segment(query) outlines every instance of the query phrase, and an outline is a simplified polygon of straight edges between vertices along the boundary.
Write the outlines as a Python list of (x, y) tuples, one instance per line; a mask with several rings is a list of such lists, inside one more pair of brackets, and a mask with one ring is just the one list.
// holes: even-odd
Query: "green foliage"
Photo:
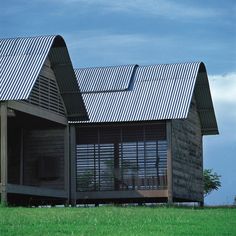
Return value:
[(204, 172), (204, 194), (205, 196), (209, 195), (212, 191), (217, 190), (218, 190), (220, 186), (221, 187), (220, 177), (222, 176), (218, 175), (215, 171), (214, 174), (212, 169), (205, 169)]
[(120, 235), (124, 236), (135, 235), (139, 236), (148, 235), (168, 236), (197, 235), (226, 235), (230, 236), (236, 235), (236, 226), (235, 222), (236, 216), (236, 208), (205, 208), (201, 209), (170, 207), (144, 207), (104, 207), (72, 208), (0, 208), (0, 236), (19, 235), (41, 236), (54, 235), (86, 235), (107, 236)]
[(80, 174), (77, 179), (77, 184), (80, 188), (93, 189), (95, 187), (94, 184), (94, 172), (90, 170), (83, 172), (83, 174)]

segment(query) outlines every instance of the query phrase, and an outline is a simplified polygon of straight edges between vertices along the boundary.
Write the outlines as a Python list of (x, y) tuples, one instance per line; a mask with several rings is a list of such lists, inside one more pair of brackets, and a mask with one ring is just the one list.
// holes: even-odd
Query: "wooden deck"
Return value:
[(166, 190), (133, 190), (129, 191), (106, 191), (96, 192), (98, 191), (90, 192), (78, 192), (77, 191), (76, 196), (78, 200), (89, 199), (119, 199), (138, 198), (163, 198), (168, 197), (168, 191)]
[(68, 193), (64, 190), (52, 189), (39, 187), (20, 185), (8, 184), (7, 187), (7, 192), (9, 193), (20, 194), (36, 196), (50, 197), (61, 198), (68, 198)]

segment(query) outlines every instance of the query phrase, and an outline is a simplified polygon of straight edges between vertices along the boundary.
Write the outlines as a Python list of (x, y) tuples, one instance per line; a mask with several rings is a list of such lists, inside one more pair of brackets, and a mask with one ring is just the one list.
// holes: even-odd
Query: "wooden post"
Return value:
[(20, 154), (20, 185), (23, 185), (24, 183), (24, 130), (22, 127), (21, 132), (21, 138), (20, 143), (21, 141)]
[(120, 143), (116, 142), (114, 144), (114, 186), (115, 190), (119, 190), (120, 186), (120, 176), (119, 161), (119, 144)]
[(65, 128), (64, 133), (64, 188), (67, 193), (67, 200), (66, 204), (69, 204), (70, 200), (70, 146), (69, 127), (68, 124)]
[(172, 175), (173, 177), (172, 159), (172, 124), (170, 120), (169, 119), (166, 123), (166, 127), (167, 143), (167, 176), (168, 194), (168, 203), (171, 204), (173, 203), (173, 182)]
[(70, 128), (70, 202), (72, 206), (76, 206), (76, 130), (74, 125), (71, 125)]
[(8, 165), (7, 158), (8, 154), (7, 145), (7, 105), (4, 101), (0, 104), (1, 108), (0, 107), (1, 114), (0, 118), (1, 122), (1, 203), (5, 205), (6, 203), (7, 205), (7, 169)]
[(202, 202), (201, 200), (198, 204), (199, 207), (204, 207), (204, 199)]
[(202, 179), (202, 199), (199, 203), (200, 208), (201, 207), (204, 207), (204, 174), (203, 159), (203, 136), (201, 139), (201, 165)]

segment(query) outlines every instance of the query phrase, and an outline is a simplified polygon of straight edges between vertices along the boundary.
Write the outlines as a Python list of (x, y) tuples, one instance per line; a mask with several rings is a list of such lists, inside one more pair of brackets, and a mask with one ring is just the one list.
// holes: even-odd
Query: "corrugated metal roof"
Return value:
[[(60, 91), (67, 110), (67, 114), (69, 118), (75, 116), (80, 119), (82, 117), (86, 118), (87, 115), (75, 76), (70, 58), (63, 37), (54, 35), (56, 36), (46, 36), (22, 38), (0, 39), (0, 95), (0, 100), (26, 100), (29, 96), (44, 63), (47, 57), (50, 57), (52, 65), (53, 65)], [(75, 104), (75, 97), (77, 101)]]
[(130, 82), (131, 81), (133, 72), (136, 65), (127, 65), (125, 66), (102, 67), (91, 68), (87, 68), (79, 69), (75, 70), (75, 71), (77, 78), (80, 78), (80, 82), (81, 86), (80, 88), (83, 93), (88, 92), (117, 91), (123, 91), (128, 89)]
[(6, 39), (1, 39), (0, 42), (1, 52), (0, 56), (1, 64), (1, 81), (0, 100), (14, 100), (27, 99), (30, 93), (45, 60), (48, 54), (54, 40), (56, 36), (49, 36), (45, 37), (20, 38)]
[[(203, 133), (207, 134), (210, 122), (211, 126), (211, 133), (218, 133), (218, 130), (212, 103), (207, 76), (204, 64), (199, 61), (194, 63), (167, 64), (148, 66), (136, 66), (133, 72), (133, 79), (131, 80), (127, 90), (113, 92), (111, 87), (109, 90), (105, 89), (99, 92), (92, 86), (89, 85), (93, 83), (93, 70), (97, 72), (98, 68), (89, 68), (90, 76), (85, 80), (82, 74), (83, 69), (76, 70), (77, 79), (79, 84), (82, 88), (86, 88), (82, 94), (90, 118), (89, 123), (118, 122), (145, 121), (176, 119), (183, 119), (187, 118), (195, 87), (203, 82), (206, 85), (204, 89), (205, 98), (201, 98), (198, 93), (196, 98), (200, 109), (204, 105), (209, 115), (206, 120), (199, 112), (203, 128)], [(115, 78), (106, 73), (108, 67), (98, 69), (105, 79), (99, 81), (101, 88), (107, 88), (105, 84), (115, 84)], [(116, 68), (114, 66), (108, 69), (109, 71)]]

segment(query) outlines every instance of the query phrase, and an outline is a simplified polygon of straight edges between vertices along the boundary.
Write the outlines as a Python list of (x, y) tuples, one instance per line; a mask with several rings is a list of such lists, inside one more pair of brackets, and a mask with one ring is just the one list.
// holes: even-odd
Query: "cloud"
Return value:
[(150, 1), (139, 0), (133, 1), (135, 0), (131, 0), (129, 1), (118, 1), (112, 6), (113, 10), (120, 11), (130, 11), (147, 15), (156, 16), (160, 16), (169, 18), (173, 19), (180, 18), (207, 18), (218, 15), (219, 13), (218, 11), (211, 9), (207, 8), (203, 8), (180, 3), (180, 1), (176, 2), (177, 1), (159, 0), (148, 0)]
[[(231, 142), (232, 140), (236, 141), (235, 129), (236, 129), (236, 121), (235, 123), (236, 117), (236, 72), (232, 73), (231, 73), (223, 75), (211, 75), (209, 76), (210, 86), (213, 102), (217, 120), (221, 134), (231, 136)], [(232, 130), (235, 130), (235, 131), (232, 132)], [(224, 142), (224, 139), (221, 140)]]
[(83, 32), (81, 37), (79, 41), (79, 46), (82, 47), (97, 47), (97, 45), (106, 47), (109, 49), (116, 46), (126, 46), (128, 47), (132, 45), (138, 45), (144, 43), (145, 43), (150, 40), (147, 36), (142, 35), (138, 34), (117, 34), (99, 31), (97, 33), (93, 31), (91, 31), (91, 35), (89, 31), (87, 32)]
[(222, 16), (223, 12), (221, 9), (211, 7), (207, 7), (205, 4), (202, 6), (193, 5), (185, 2), (185, 1), (163, 0), (119, 0), (115, 1), (107, 0), (46, 0), (52, 2), (59, 1), (66, 6), (71, 6), (88, 7), (89, 10), (99, 8), (99, 11), (104, 12), (115, 12), (132, 13), (138, 15), (148, 16), (155, 17), (162, 17), (172, 19), (203, 19)]
[(205, 168), (213, 168), (218, 174), (222, 175), (221, 182), (222, 180), (222, 186), (219, 191), (215, 192), (206, 198), (206, 203), (211, 204), (232, 204), (233, 198), (235, 195), (234, 187), (236, 182), (235, 169), (236, 164), (235, 159), (236, 127), (236, 72), (232, 72), (224, 75), (209, 75), (210, 86), (218, 125), (220, 134), (219, 136), (208, 137), (204, 138), (204, 151), (205, 155), (204, 160), (204, 164)]
[(68, 43), (68, 47), (70, 51), (70, 55), (75, 63), (75, 66), (81, 67), (82, 66), (96, 66), (105, 65), (124, 64), (137, 63), (137, 58), (139, 57), (140, 49), (144, 45), (149, 41), (148, 37), (142, 35), (136, 34), (116, 34), (103, 31), (96, 31), (98, 32), (90, 31), (79, 31), (76, 35), (70, 34), (65, 35), (65, 38)]
[(235, 108), (234, 108), (236, 111), (236, 72), (232, 73), (231, 73), (223, 75), (209, 75), (210, 85), (211, 85), (212, 95), (214, 100), (219, 103), (229, 104), (235, 105)]
[(64, 37), (66, 40), (71, 56), (76, 66), (82, 67), (85, 66), (93, 66), (131, 64), (135, 63), (142, 64), (152, 64), (156, 63), (165, 62), (164, 57), (173, 51), (171, 49), (176, 41), (176, 37), (164, 36), (158, 36), (135, 33), (136, 34), (122, 34), (118, 33), (110, 32), (106, 30), (92, 30), (90, 31), (82, 31), (71, 33), (65, 34)]

